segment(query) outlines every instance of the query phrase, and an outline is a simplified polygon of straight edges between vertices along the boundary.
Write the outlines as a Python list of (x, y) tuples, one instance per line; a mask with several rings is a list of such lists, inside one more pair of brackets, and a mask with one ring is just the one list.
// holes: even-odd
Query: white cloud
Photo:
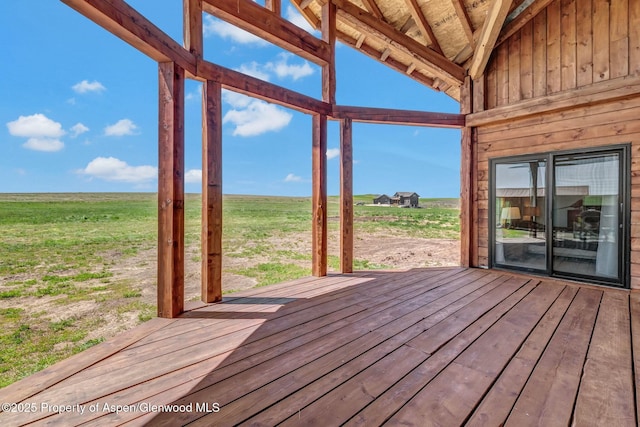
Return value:
[(266, 45), (267, 43), (262, 39), (233, 25), (221, 20), (216, 19), (209, 15), (206, 15), (203, 24), (204, 36), (217, 35), (222, 38), (231, 40), (241, 44), (247, 44)]
[(315, 33), (317, 32), (311, 25), (295, 8), (288, 4), (285, 14), (285, 18), (292, 23), (306, 31), (310, 33)]
[(131, 166), (123, 161), (113, 157), (98, 157), (93, 160), (83, 169), (78, 170), (77, 173), (97, 178), (108, 181), (126, 182), (133, 183), (139, 183), (151, 181), (157, 178), (158, 172), (156, 167), (147, 165), (139, 166)]
[(81, 123), (78, 123), (72, 127), (71, 128), (71, 138), (75, 138), (81, 134), (86, 132), (89, 131), (89, 128), (85, 126), (85, 125)]
[(107, 89), (99, 82), (97, 81), (90, 82), (86, 80), (84, 80), (71, 87), (76, 93), (83, 94), (89, 92), (95, 92), (99, 93)]
[(285, 177), (284, 182), (301, 182), (304, 180), (299, 176), (292, 174), (294, 173), (290, 173)]
[(202, 181), (202, 170), (198, 169), (191, 169), (186, 172), (184, 178), (186, 183), (201, 183)]
[(329, 148), (326, 153), (327, 159), (332, 159), (338, 157), (340, 154), (340, 148)]
[[(263, 101), (249, 98), (248, 104), (241, 106), (234, 106), (235, 109), (228, 111), (223, 118), (223, 123), (230, 123), (236, 126), (232, 135), (246, 137), (259, 135), (271, 131), (278, 131), (287, 126), (290, 122), (293, 116), (281, 108), (273, 104), (269, 104)], [(233, 100), (238, 100), (232, 97)]]
[(279, 55), (280, 59), (276, 62), (270, 62), (265, 65), (265, 68), (275, 73), (281, 79), (288, 77), (290, 77), (296, 80), (313, 74), (314, 70), (306, 60), (301, 64), (288, 64), (288, 59), (293, 55), (285, 53)]
[(29, 138), (26, 143), (22, 144), (24, 148), (36, 151), (51, 152), (61, 151), (64, 147), (64, 143), (58, 139), (50, 138), (35, 137), (33, 138)]
[(261, 69), (265, 68), (253, 60), (250, 64), (242, 64), (239, 68), (235, 69), (240, 72), (259, 79), (266, 81), (270, 81), (270, 75), (266, 72)]
[(116, 123), (112, 125), (105, 127), (104, 132), (106, 136), (118, 136), (133, 135), (137, 127), (131, 120), (127, 119), (121, 119)]
[(223, 89), (222, 94), (223, 101), (230, 105), (234, 108), (246, 108), (254, 99), (250, 97), (236, 92), (230, 91)]
[(20, 116), (17, 120), (6, 123), (10, 134), (14, 136), (38, 138), (38, 137), (55, 138), (59, 138), (65, 134), (61, 124), (52, 120), (41, 114), (36, 114), (29, 116)]

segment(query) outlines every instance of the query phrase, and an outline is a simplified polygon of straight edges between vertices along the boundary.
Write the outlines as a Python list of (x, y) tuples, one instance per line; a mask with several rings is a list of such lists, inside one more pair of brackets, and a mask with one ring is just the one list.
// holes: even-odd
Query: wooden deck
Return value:
[[(636, 381), (640, 364), (640, 294), (486, 270), (450, 268), (411, 270), (407, 272), (372, 272), (305, 279), (233, 295), (222, 303), (196, 309), (175, 320), (156, 319), (0, 391), (0, 402), (22, 402), (14, 411), (0, 413), (0, 426), (29, 424), (152, 425), (318, 425), (480, 425), (637, 426)], [(174, 405), (168, 413), (151, 405)]]

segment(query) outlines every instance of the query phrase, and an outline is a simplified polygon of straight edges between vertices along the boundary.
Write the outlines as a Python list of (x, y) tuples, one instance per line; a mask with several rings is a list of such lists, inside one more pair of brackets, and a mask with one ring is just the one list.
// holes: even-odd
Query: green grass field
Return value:
[[(0, 348), (0, 388), (100, 342), (122, 329), (155, 316), (154, 292), (140, 287), (136, 278), (113, 272), (124, 265), (142, 271), (147, 278), (155, 275), (155, 250), (157, 243), (157, 199), (155, 194), (143, 193), (104, 194), (0, 194)], [(264, 286), (310, 274), (311, 249), (308, 243), (311, 226), (310, 200), (306, 198), (243, 196), (225, 196), (223, 245), (225, 254), (232, 261), (225, 271), (252, 280), (255, 286)], [(356, 233), (381, 233), (403, 237), (458, 239), (459, 229), (457, 199), (421, 199), (422, 209), (402, 209), (357, 205), (354, 212)], [(186, 259), (193, 264), (199, 262), (200, 214), (200, 196), (189, 194), (185, 203)], [(339, 226), (339, 198), (329, 197), (329, 233), (336, 233)], [(374, 263), (365, 259), (356, 259), (355, 267), (361, 269), (393, 267)], [(372, 194), (355, 197), (355, 202), (372, 203)], [(335, 256), (329, 256), (330, 266), (337, 270), (339, 259)]]

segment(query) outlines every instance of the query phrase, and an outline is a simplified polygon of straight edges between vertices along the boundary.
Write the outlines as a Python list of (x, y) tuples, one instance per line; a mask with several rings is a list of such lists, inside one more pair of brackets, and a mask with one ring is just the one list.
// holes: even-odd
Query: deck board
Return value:
[[(0, 401), (63, 405), (84, 405), (85, 413), (0, 413), (0, 425), (52, 424), (65, 425), (182, 425), (188, 423), (195, 425), (403, 425), (637, 425), (638, 409), (636, 387), (640, 362), (640, 298), (638, 294), (490, 270), (455, 268), (441, 268), (391, 272), (370, 272), (303, 279), (235, 294), (219, 303), (195, 308), (176, 320), (156, 319), (1, 390)], [(197, 405), (216, 402), (221, 406), (219, 412), (104, 411), (106, 405)]]

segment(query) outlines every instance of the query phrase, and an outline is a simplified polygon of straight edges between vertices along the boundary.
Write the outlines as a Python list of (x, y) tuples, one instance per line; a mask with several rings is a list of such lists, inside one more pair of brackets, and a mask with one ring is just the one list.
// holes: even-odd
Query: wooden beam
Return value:
[(422, 66), (445, 79), (450, 83), (458, 86), (461, 85), (465, 75), (464, 69), (436, 52), (422, 45), (415, 40), (400, 32), (390, 25), (368, 14), (358, 7), (344, 0), (332, 0), (338, 8), (338, 18), (343, 21), (360, 28), (364, 32), (371, 33), (388, 42), (389, 46), (419, 61)]
[(320, 65), (330, 62), (331, 56), (328, 44), (305, 31), (283, 18), (266, 9), (250, 0), (203, 0), (203, 10), (286, 50)]
[(382, 12), (379, 8), (375, 0), (362, 0), (363, 5), (364, 5), (367, 10), (368, 11), (377, 18), (383, 21), (385, 20)]
[(281, 16), (281, 0), (265, 0), (265, 8), (266, 8), (271, 11), (275, 14), (279, 16)]
[(183, 310), (184, 306), (184, 70), (174, 62), (159, 63), (159, 153), (158, 164), (159, 168), (158, 187), (158, 257), (157, 292), (158, 317), (171, 318), (177, 317)]
[(208, 80), (204, 84), (203, 91), (202, 174), (202, 194), (201, 273), (201, 298), (203, 302), (210, 303), (220, 301), (222, 297), (222, 234), (223, 220), (222, 161), (222, 88), (220, 83)]
[[(460, 265), (467, 268), (471, 266), (471, 261), (472, 241), (471, 237), (473, 228), (473, 224), (472, 220), (473, 216), (472, 179), (472, 172), (473, 168), (472, 159), (472, 128), (466, 127), (462, 129), (461, 142), (461, 165), (460, 188), (460, 236), (461, 242), (460, 251)], [(472, 81), (468, 75), (461, 89), (461, 97), (460, 108), (463, 115), (473, 112)]]
[(465, 126), (465, 116), (461, 114), (439, 113), (405, 110), (399, 110), (379, 108), (358, 107), (350, 106), (335, 106), (332, 118), (337, 119), (349, 119), (358, 122), (419, 126), (450, 128), (461, 128)]
[(327, 243), (327, 203), (326, 170), (327, 132), (327, 116), (323, 115), (315, 114), (312, 121), (313, 125), (312, 164), (312, 274), (318, 277), (327, 275), (327, 256), (328, 252)]
[(428, 42), (437, 53), (444, 54), (433, 31), (430, 25), (416, 0), (404, 0), (407, 6), (412, 17), (421, 33), (428, 39)]
[(495, 45), (499, 45), (509, 38), (512, 35), (522, 28), (525, 24), (531, 20), (555, 0), (536, 0), (526, 9), (514, 19), (504, 26), (501, 31)]
[(352, 123), (351, 119), (342, 119), (340, 125), (340, 157), (341, 161), (340, 178), (340, 204), (341, 208), (340, 219), (340, 268), (342, 273), (349, 273), (353, 272), (353, 259), (354, 239), (353, 218), (354, 214), (353, 207), (353, 167), (352, 144)]
[(181, 46), (142, 15), (122, 0), (61, 0), (61, 1), (123, 40), (158, 62), (174, 62), (191, 74), (196, 74), (196, 57), (190, 52)]
[(482, 75), (494, 47), (503, 24), (505, 20), (512, 2), (512, 0), (495, 0), (489, 10), (476, 47), (470, 69), (470, 74), (473, 79), (477, 79)]
[(468, 41), (471, 47), (473, 48), (475, 47), (474, 32), (472, 23), (468, 14), (465, 6), (462, 0), (451, 0), (459, 20), (462, 26)]
[(290, 108), (303, 113), (312, 114), (318, 113), (327, 115), (331, 113), (332, 109), (331, 105), (308, 96), (304, 95), (256, 78), (203, 60), (198, 60), (198, 72), (200, 77), (209, 80), (218, 81), (227, 89)]
[(203, 35), (202, 12), (202, 0), (183, 0), (183, 27), (184, 48), (189, 51), (197, 58), (203, 58)]
[(324, 102), (334, 105), (336, 101), (336, 67), (335, 62), (336, 30), (336, 5), (330, 2), (328, 2), (322, 5), (321, 14), (322, 18), (321, 22), (322, 26), (322, 40), (328, 44), (330, 52), (330, 61), (322, 66), (322, 98)]

